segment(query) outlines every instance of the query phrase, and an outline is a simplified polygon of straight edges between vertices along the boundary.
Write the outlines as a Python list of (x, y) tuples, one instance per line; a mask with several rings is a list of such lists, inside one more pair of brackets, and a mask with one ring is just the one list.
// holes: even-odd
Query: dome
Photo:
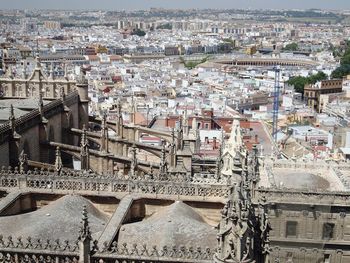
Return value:
[(212, 248), (216, 246), (216, 230), (211, 226), (204, 222), (203, 218), (192, 208), (182, 202), (178, 201), (164, 208), (154, 214), (148, 218), (140, 222), (122, 225), (118, 240), (119, 244), (127, 243), (128, 244), (138, 244), (140, 245), (147, 244), (147, 247), (157, 246), (159, 248), (166, 246), (171, 247), (175, 246), (180, 247), (180, 246), (191, 247)]
[(96, 238), (100, 234), (108, 220), (107, 216), (96, 208), (90, 201), (83, 197), (75, 195), (67, 195), (35, 211), (28, 213), (11, 216), (0, 217), (0, 234), (4, 236), (23, 237), (23, 238), (30, 237), (43, 240), (51, 239), (52, 240), (60, 239), (62, 241), (67, 240), (76, 241), (78, 237), (81, 224), (83, 206), (85, 206), (88, 213), (89, 220), (89, 224), (93, 238)]

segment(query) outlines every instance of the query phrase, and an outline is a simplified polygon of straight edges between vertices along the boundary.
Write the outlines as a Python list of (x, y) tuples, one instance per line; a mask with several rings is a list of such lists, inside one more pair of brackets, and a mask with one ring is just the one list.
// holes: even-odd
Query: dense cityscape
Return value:
[(35, 262), (59, 263), (170, 262), (280, 263), (285, 262), (350, 263), (350, 5), (349, 10), (293, 9), (176, 9), (154, 8), (136, 11), (88, 10), (0, 10), (0, 167), (0, 263)]

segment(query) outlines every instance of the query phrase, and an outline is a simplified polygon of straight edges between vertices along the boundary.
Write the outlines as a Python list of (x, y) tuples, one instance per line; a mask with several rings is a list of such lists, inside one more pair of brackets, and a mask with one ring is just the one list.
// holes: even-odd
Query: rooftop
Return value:
[(211, 226), (204, 222), (203, 218), (192, 208), (179, 200), (171, 205), (164, 208), (140, 222), (123, 225), (120, 231), (118, 243), (141, 244), (146, 244), (149, 246), (158, 246), (156, 247), (171, 246), (202, 247), (202, 248), (211, 247), (215, 247), (216, 241), (216, 230)]

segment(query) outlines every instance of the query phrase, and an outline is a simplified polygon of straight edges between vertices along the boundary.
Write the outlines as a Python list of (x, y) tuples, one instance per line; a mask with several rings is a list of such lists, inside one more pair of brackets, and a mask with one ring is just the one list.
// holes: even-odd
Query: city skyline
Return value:
[(53, 1), (37, 0), (26, 1), (22, 0), (16, 0), (14, 1), (5, 1), (2, 4), (2, 9), (89, 9), (112, 10), (135, 10), (148, 9), (153, 7), (156, 8), (183, 9), (200, 8), (202, 9), (206, 8), (229, 9), (235, 8), (252, 9), (308, 9), (312, 8), (333, 10), (350, 9), (350, 2), (347, 0), (339, 0), (329, 1), (323, 0), (319, 1), (315, 0), (311, 0), (306, 2), (302, 0), (288, 1), (266, 0), (267, 1), (251, 0), (246, 1), (242, 0), (231, 1), (227, 0), (219, 0), (215, 1), (203, 0), (200, 2), (192, 0), (191, 1), (181, 0), (177, 1), (155, 0), (134, 0), (123, 2), (112, 0), (89, 1), (81, 0), (66, 0), (51, 2)]

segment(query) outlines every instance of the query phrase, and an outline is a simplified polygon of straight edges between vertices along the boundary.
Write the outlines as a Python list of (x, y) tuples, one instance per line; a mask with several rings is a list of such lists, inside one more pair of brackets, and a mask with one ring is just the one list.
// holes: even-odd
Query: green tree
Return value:
[(169, 23), (165, 23), (167, 24), (164, 24), (157, 26), (156, 30), (157, 29), (166, 29), (171, 30), (172, 29), (172, 25)]
[(297, 76), (290, 78), (287, 82), (287, 84), (294, 86), (295, 91), (299, 93), (304, 93), (304, 89), (305, 85), (311, 84), (315, 84), (316, 82), (321, 81), (327, 79), (327, 75), (323, 72), (322, 73), (321, 71), (316, 74), (312, 75), (308, 77)]
[(301, 93), (303, 93), (304, 89), (304, 87), (307, 83), (307, 78), (300, 76), (295, 76), (297, 77), (293, 77), (288, 80), (287, 84), (294, 86), (295, 91)]
[(344, 55), (341, 59), (341, 65), (346, 65), (350, 64), (350, 54), (348, 54)]
[(146, 34), (146, 32), (140, 29), (135, 29), (137, 30), (134, 29), (132, 33), (132, 35), (137, 35), (141, 37), (145, 36)]
[(341, 61), (340, 59), (341, 64), (338, 68), (333, 71), (331, 75), (332, 78), (342, 78), (350, 74), (350, 42), (348, 41), (347, 40), (345, 46), (346, 46), (345, 50), (342, 56), (341, 57)]
[(180, 57), (180, 62), (184, 64), (184, 66), (188, 69), (192, 69), (199, 65), (200, 64), (204, 63), (209, 60), (210, 56), (207, 56), (200, 60), (191, 61), (187, 61), (187, 63), (183, 57)]
[(344, 78), (342, 77), (346, 76), (350, 74), (350, 64), (344, 64), (342, 65), (333, 71), (331, 75), (332, 78)]
[(281, 50), (286, 51), (297, 51), (298, 49), (298, 44), (294, 42), (289, 44), (288, 44)]

